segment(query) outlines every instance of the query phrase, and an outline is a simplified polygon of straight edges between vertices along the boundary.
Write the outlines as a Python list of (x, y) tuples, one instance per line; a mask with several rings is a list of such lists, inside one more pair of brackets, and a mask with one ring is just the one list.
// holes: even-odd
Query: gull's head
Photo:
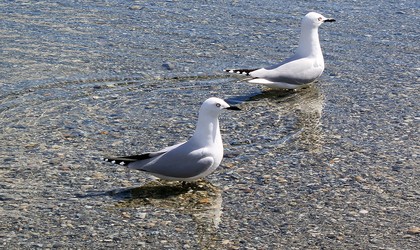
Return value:
[(240, 110), (239, 108), (235, 106), (231, 106), (228, 104), (222, 99), (214, 97), (210, 97), (212, 98), (208, 98), (206, 101), (205, 100), (201, 106), (200, 110), (200, 114), (204, 114), (204, 113), (209, 115), (218, 116), (224, 109), (233, 110)]
[(320, 14), (315, 12), (308, 12), (310, 13), (306, 14), (302, 21), (302, 25), (305, 26), (313, 28), (315, 28), (319, 27), (322, 23), (327, 22), (335, 22), (335, 19), (331, 18), (327, 18)]

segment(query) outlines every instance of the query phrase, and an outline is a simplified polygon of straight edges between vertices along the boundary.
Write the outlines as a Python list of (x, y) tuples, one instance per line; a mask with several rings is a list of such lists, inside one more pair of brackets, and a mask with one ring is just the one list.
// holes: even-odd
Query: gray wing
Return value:
[(249, 75), (256, 78), (260, 78), (268, 80), (274, 82), (283, 82), (293, 84), (305, 84), (313, 81), (322, 74), (323, 68), (321, 65), (316, 65), (316, 61), (311, 58), (296, 58), (295, 56), (286, 60), (279, 64), (253, 71)]
[(167, 152), (151, 159), (133, 162), (128, 165), (129, 168), (137, 169), (161, 176), (165, 177), (180, 178), (190, 178), (198, 175), (204, 172), (213, 165), (214, 161), (213, 157), (203, 148), (192, 150), (190, 144), (186, 143)]

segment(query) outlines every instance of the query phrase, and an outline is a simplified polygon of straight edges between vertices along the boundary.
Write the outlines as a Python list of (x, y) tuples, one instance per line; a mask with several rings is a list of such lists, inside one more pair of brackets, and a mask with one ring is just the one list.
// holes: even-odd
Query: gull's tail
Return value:
[(248, 76), (250, 76), (250, 74), (253, 70), (254, 71), (258, 69), (226, 69), (223, 71), (230, 73), (234, 73), (243, 75)]

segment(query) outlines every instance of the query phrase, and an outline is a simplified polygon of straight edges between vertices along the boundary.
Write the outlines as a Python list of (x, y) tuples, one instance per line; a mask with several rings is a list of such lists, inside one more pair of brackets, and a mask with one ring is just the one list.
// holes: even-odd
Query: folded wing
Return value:
[(305, 58), (295, 59), (291, 58), (279, 64), (269, 67), (256, 70), (249, 73), (249, 75), (257, 79), (251, 81), (258, 84), (258, 78), (261, 79), (272, 82), (281, 82), (298, 85), (303, 84), (309, 83), (313, 81), (322, 74), (323, 69), (323, 65), (317, 65), (316, 61), (311, 58)]
[(184, 144), (165, 153), (149, 159), (129, 163), (128, 167), (148, 172), (162, 178), (169, 177), (165, 179), (182, 179), (195, 177), (203, 173), (214, 164), (214, 158), (209, 154), (205, 148), (201, 148), (193, 151), (188, 146), (188, 144)]

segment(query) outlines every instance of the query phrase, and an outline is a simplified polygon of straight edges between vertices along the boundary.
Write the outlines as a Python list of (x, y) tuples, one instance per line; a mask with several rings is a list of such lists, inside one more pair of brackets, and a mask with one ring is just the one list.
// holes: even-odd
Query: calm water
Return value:
[[(318, 224), (332, 216), (323, 211), (311, 213), (315, 200), (335, 205), (336, 200), (324, 194), (341, 188), (340, 180), (360, 175), (382, 190), (398, 184), (398, 193), (409, 194), (418, 188), (419, 122), (419, 4), (414, 1), (257, 1), (10, 1), (0, 2), (0, 39), (1, 49), (0, 72), (0, 164), (3, 207), (1, 211), (3, 245), (13, 247), (40, 244), (51, 247), (54, 242), (83, 247), (99, 242), (101, 247), (107, 247), (110, 232), (117, 228), (122, 229), (115, 246), (136, 246), (137, 237), (123, 225), (128, 221), (135, 232), (144, 230), (144, 237), (154, 240), (148, 246), (210, 246), (219, 241), (227, 246), (282, 247), (287, 246), (304, 247), (313, 246), (306, 230), (300, 228), (301, 223)], [(149, 181), (145, 175), (135, 172), (129, 175), (123, 170), (101, 163), (97, 159), (106, 154), (128, 154), (157, 149), (188, 138), (192, 133), (200, 102), (211, 96), (217, 96), (239, 105), (244, 112), (223, 114), (221, 119), (226, 156), (221, 167), (207, 179), (214, 187), (198, 191), (194, 197), (175, 193), (169, 198), (150, 196), (150, 203), (134, 202), (121, 196), (110, 195), (109, 191), (120, 194), (123, 187), (141, 187)], [(317, 11), (338, 21), (322, 25), (319, 32), (326, 63), (325, 73), (313, 87), (297, 92), (267, 92), (260, 87), (243, 82), (237, 77), (222, 73), (223, 68), (264, 66), (277, 62), (292, 53), (297, 45), (301, 17), (310, 11)], [(361, 207), (382, 206), (375, 195), (367, 197), (357, 192), (336, 204), (350, 200)], [(338, 220), (318, 229), (324, 233), (340, 224), (345, 230), (375, 224), (362, 220), (347, 224)], [(404, 228), (418, 222), (419, 214), (403, 201), (395, 200), (409, 214), (400, 226)], [(8, 226), (19, 220), (23, 225), (30, 217), (38, 235), (29, 235), (30, 228), (15, 229)], [(342, 246), (353, 248), (356, 242), (365, 242), (366, 233), (358, 233)], [(80, 228), (74, 214), (82, 207), (80, 218), (87, 218)], [(400, 248), (405, 243), (393, 238), (391, 247)], [(80, 236), (62, 238), (66, 231)], [(68, 224), (73, 225), (54, 231), (49, 229)], [(79, 237), (84, 234), (90, 235), (90, 241)], [(203, 219), (203, 210), (211, 220)], [(121, 211), (129, 215), (121, 219)], [(328, 242), (321, 241), (321, 245), (330, 246)], [(133, 188), (132, 193), (144, 191)]]

